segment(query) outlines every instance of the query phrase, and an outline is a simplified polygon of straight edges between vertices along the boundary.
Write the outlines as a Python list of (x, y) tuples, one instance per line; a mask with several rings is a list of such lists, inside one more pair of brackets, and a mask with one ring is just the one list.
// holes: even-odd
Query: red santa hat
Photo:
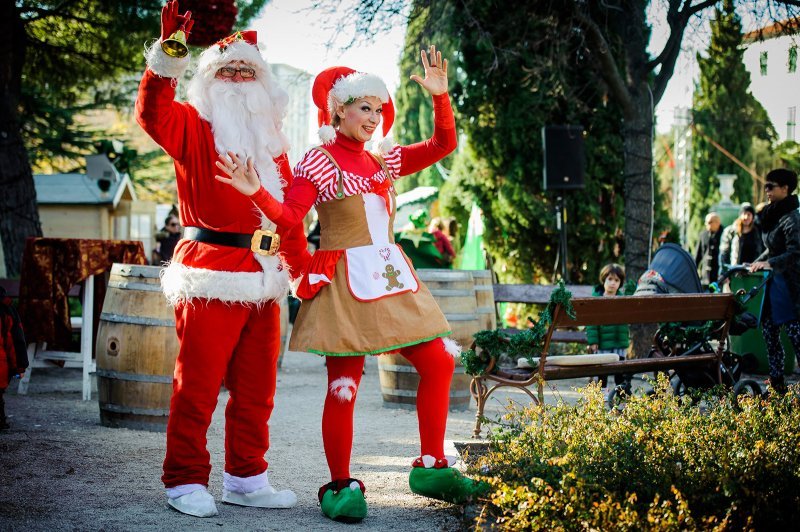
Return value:
[(242, 61), (253, 67), (259, 75), (268, 70), (268, 66), (258, 49), (257, 34), (255, 30), (237, 32), (219, 41), (204, 51), (199, 58), (198, 71), (207, 77), (213, 77), (219, 69), (232, 61)]
[(312, 89), (312, 97), (315, 104), (318, 108), (318, 125), (321, 126), (318, 133), (324, 144), (332, 142), (335, 137), (335, 131), (331, 123), (334, 110), (337, 103), (348, 104), (359, 98), (367, 96), (373, 96), (379, 98), (382, 103), (382, 130), (385, 138), (393, 125), (395, 113), (393, 103), (385, 84), (380, 78), (375, 75), (359, 72), (345, 66), (329, 67), (316, 76)]

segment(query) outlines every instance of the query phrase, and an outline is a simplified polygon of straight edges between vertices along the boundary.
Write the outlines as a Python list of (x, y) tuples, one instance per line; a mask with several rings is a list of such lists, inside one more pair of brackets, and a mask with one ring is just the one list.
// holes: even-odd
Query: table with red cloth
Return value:
[[(68, 293), (73, 286), (111, 269), (114, 263), (146, 265), (147, 261), (142, 242), (135, 241), (53, 238), (29, 238), (24, 249), (20, 286), (19, 307), (27, 342), (47, 342), (49, 349), (67, 349), (71, 341), (72, 331), (69, 314)], [(94, 314), (93, 332), (97, 330), (100, 312), (105, 293), (105, 282), (95, 283)]]

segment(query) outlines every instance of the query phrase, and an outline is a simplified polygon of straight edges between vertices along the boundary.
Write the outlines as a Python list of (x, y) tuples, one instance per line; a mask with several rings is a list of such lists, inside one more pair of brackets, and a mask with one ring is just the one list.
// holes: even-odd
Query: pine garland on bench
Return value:
[(563, 281), (559, 282), (550, 295), (549, 302), (537, 321), (529, 317), (530, 327), (515, 335), (511, 335), (499, 330), (486, 330), (480, 331), (474, 335), (475, 340), (470, 350), (462, 351), (461, 360), (467, 374), (474, 376), (480, 376), (495, 369), (497, 360), (504, 354), (516, 358), (526, 358), (534, 369), (537, 364), (533, 355), (540, 353), (543, 347), (545, 338), (552, 322), (553, 313), (557, 305), (561, 305), (566, 314), (574, 319), (576, 315), (571, 302), (572, 294), (567, 290)]

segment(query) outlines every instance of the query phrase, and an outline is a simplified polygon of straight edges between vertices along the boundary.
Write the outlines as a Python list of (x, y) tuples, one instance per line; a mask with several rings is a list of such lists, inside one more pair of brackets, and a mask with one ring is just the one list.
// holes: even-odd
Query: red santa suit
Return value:
[[(175, 101), (175, 84), (188, 61), (167, 56), (158, 45), (147, 51), (148, 68), (142, 79), (136, 104), (136, 121), (174, 159), (181, 223), (186, 227), (251, 236), (258, 229), (273, 230), (281, 238), (277, 254), (256, 254), (251, 249), (184, 239), (178, 243), (172, 260), (162, 275), (162, 289), (174, 307), (180, 350), (175, 367), (163, 478), (170, 499), (207, 487), (211, 465), (206, 447), (206, 435), (222, 381), (231, 394), (226, 407), (224, 488), (247, 494), (268, 485), (264, 456), (269, 446), (268, 422), (273, 406), (279, 346), (279, 307), (276, 302), (287, 295), (291, 278), (299, 276), (308, 257), (302, 226), (280, 227), (263, 216), (247, 197), (214, 179), (219, 152), (239, 149), (235, 146), (222, 146), (210, 108), (198, 109), (196, 105)], [(241, 37), (211, 47), (201, 55), (198, 71), (189, 88), (189, 98), (201, 83), (213, 83), (216, 70), (234, 60), (242, 60), (253, 66), (258, 80), (272, 100), (274, 120), (263, 122), (263, 130), (272, 131), (254, 153), (243, 154), (253, 158), (263, 186), (280, 197), (293, 180), (285, 150), (288, 144), (280, 130), (281, 117), (286, 105), (286, 95), (270, 81), (268, 67), (255, 46)], [(252, 85), (248, 83), (227, 83), (227, 85)]]

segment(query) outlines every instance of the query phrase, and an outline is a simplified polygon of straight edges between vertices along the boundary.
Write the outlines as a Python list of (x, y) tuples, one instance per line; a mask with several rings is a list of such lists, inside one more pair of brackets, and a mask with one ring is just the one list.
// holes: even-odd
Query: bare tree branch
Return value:
[(588, 41), (600, 63), (600, 71), (616, 101), (621, 105), (625, 117), (631, 117), (635, 112), (631, 97), (625, 82), (617, 67), (607, 42), (596, 23), (584, 14), (579, 11), (576, 14), (576, 19), (586, 32)]

